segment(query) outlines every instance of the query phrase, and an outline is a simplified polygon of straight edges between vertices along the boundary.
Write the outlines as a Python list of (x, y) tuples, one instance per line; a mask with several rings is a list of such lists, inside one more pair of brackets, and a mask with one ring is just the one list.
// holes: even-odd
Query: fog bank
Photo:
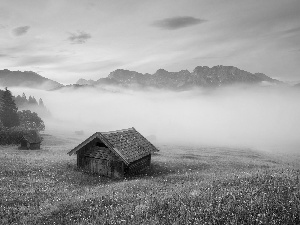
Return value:
[(73, 90), (55, 91), (44, 91), (29, 89), (11, 89), (14, 95), (21, 94), (25, 92), (27, 96), (33, 95), (37, 98), (42, 98), (46, 106), (52, 114), (54, 118), (45, 120), (47, 130), (72, 132), (80, 130), (85, 131), (84, 138), (97, 131), (107, 131), (134, 127), (145, 136), (156, 135), (156, 142), (186, 145), (214, 145), (221, 146), (264, 147), (288, 148), (299, 149), (300, 143), (300, 90), (287, 87), (244, 87), (221, 88), (214, 90), (194, 90), (182, 92), (177, 92), (157, 90), (134, 91), (120, 89), (115, 92), (86, 88)]

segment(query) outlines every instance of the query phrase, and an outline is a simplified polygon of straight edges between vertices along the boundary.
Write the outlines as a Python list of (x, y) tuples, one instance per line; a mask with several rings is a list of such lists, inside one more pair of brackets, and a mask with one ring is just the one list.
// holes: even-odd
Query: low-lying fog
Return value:
[(134, 127), (146, 137), (152, 135), (156, 137), (156, 142), (163, 143), (171, 143), (183, 145), (202, 145), (235, 146), (263, 148), (280, 148), (284, 150), (300, 150), (300, 90), (288, 87), (244, 87), (221, 88), (216, 90), (196, 90), (181, 92), (177, 92), (157, 90), (134, 91), (128, 90), (117, 90), (117, 92), (103, 91), (87, 88), (63, 91), (44, 91), (29, 89), (10, 89), (14, 95), (26, 93), (26, 96), (34, 95), (36, 99), (42, 98), (46, 106), (52, 114), (52, 119), (44, 119), (47, 129), (53, 131), (65, 131), (72, 132), (81, 130), (85, 131), (82, 140), (96, 131), (107, 131)]

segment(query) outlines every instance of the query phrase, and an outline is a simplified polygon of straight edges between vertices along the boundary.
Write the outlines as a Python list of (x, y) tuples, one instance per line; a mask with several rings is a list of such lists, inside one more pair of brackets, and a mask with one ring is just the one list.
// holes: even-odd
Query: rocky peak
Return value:
[(76, 84), (81, 85), (92, 85), (96, 82), (95, 81), (90, 79), (91, 80), (88, 80), (80, 78), (76, 83)]
[(108, 78), (116, 81), (122, 83), (127, 84), (138, 83), (142, 80), (144, 75), (142, 73), (138, 73), (138, 72), (121, 69), (118, 69), (112, 72), (108, 75)]
[(170, 72), (164, 69), (159, 69), (152, 75), (148, 73), (144, 74), (133, 71), (126, 70), (122, 69), (118, 69), (110, 73), (108, 77), (97, 80), (97, 84), (108, 84), (106, 83), (113, 84), (123, 85), (128, 87), (134, 85), (146, 87), (169, 88), (178, 90), (179, 89), (185, 89), (191, 87), (199, 86), (204, 87), (213, 87), (234, 84), (239, 83), (246, 84), (250, 84), (259, 83), (263, 81), (267, 81), (273, 83), (280, 82), (260, 73), (253, 74), (249, 72), (242, 70), (232, 66), (225, 66), (219, 65), (211, 67), (205, 66), (197, 66), (191, 73), (187, 70), (182, 70), (178, 72)]

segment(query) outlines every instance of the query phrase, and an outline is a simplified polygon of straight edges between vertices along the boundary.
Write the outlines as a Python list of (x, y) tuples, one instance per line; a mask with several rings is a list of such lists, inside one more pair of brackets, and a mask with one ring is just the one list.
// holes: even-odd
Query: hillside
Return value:
[(133, 71), (118, 69), (112, 72), (105, 78), (101, 78), (96, 81), (80, 79), (76, 84), (95, 85), (104, 85), (108, 84), (115, 85), (120, 85), (126, 87), (136, 86), (145, 87), (165, 88), (178, 90), (191, 88), (192, 87), (216, 87), (237, 84), (260, 84), (263, 82), (267, 82), (271, 84), (279, 84), (283, 82), (273, 79), (261, 73), (251, 73), (232, 66), (215, 66), (210, 68), (206, 66), (197, 66), (191, 73), (187, 70), (182, 70), (178, 72), (170, 72), (163, 69), (159, 69), (153, 74), (144, 74)]
[(59, 87), (62, 87), (63, 85), (57, 82), (41, 76), (38, 74), (34, 72), (30, 71), (23, 71), (25, 72), (19, 71), (12, 71), (5, 69), (4, 70), (0, 70), (0, 86), (5, 87), (17, 87), (15, 86), (21, 87), (25, 87), (39, 89), (47, 90)]

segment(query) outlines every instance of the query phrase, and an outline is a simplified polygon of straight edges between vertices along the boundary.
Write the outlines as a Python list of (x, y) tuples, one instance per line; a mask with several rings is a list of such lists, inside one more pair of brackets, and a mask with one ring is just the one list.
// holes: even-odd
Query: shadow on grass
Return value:
[(128, 174), (127, 173), (125, 177), (126, 179), (147, 178), (152, 178), (161, 177), (174, 174), (175, 175), (182, 175), (191, 172), (208, 170), (212, 167), (207, 163), (195, 163), (197, 162), (192, 163), (188, 163), (180, 162), (174, 163), (152, 162), (150, 166), (150, 167), (144, 169), (144, 170), (134, 173)]

